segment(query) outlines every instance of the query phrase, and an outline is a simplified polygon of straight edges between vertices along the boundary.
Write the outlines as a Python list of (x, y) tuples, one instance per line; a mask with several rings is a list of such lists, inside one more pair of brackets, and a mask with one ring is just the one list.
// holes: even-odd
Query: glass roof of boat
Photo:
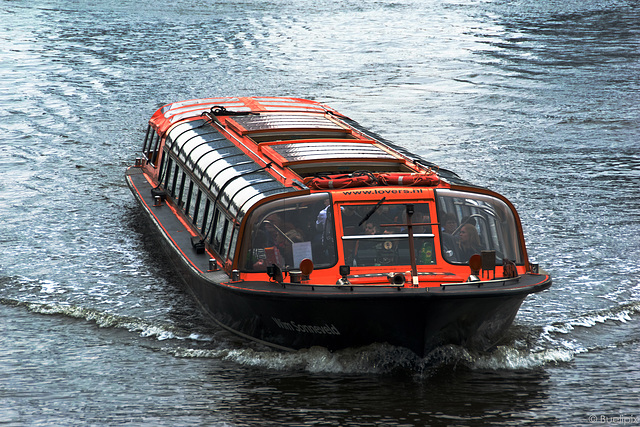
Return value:
[(287, 114), (259, 114), (233, 117), (232, 121), (240, 125), (239, 133), (244, 134), (260, 131), (267, 131), (288, 130), (297, 131), (303, 129), (310, 130), (335, 131), (345, 133), (350, 133), (350, 129), (341, 126), (324, 116), (303, 114), (297, 114), (289, 113)]
[[(167, 146), (234, 217), (240, 220), (251, 207), (260, 200), (273, 195), (298, 190), (284, 184), (232, 142), (235, 136), (230, 140), (217, 129), (217, 124), (238, 136), (248, 138), (260, 146), (259, 151), (270, 160), (282, 167), (288, 167), (303, 178), (317, 173), (338, 172), (343, 173), (364, 168), (375, 171), (407, 171), (402, 156), (387, 148), (379, 142), (355, 130), (319, 104), (292, 99), (272, 98), (210, 98), (171, 104), (162, 111), (164, 118), (174, 122), (187, 117), (201, 116), (203, 108), (212, 108), (211, 113), (201, 118), (179, 122), (167, 130)], [(222, 108), (223, 113), (214, 114), (215, 107)], [(305, 188), (301, 182), (298, 187)], [(212, 126), (212, 120), (218, 123)]]
[[(277, 113), (262, 113), (228, 117), (225, 124), (237, 133), (248, 137), (261, 146), (262, 152), (281, 166), (289, 166), (301, 163), (318, 163), (320, 169), (329, 162), (337, 160), (363, 161), (392, 163), (399, 162), (399, 158), (371, 139), (356, 136), (351, 128), (325, 114), (313, 114), (297, 112), (279, 112)], [(355, 166), (358, 170), (361, 166)]]
[(226, 120), (226, 125), (240, 135), (245, 135), (258, 144), (281, 141), (316, 139), (356, 139), (352, 134), (351, 129), (334, 121), (323, 115), (298, 113), (293, 113), (266, 114), (262, 113), (243, 116), (235, 116)]
[(318, 160), (331, 159), (381, 159), (394, 160), (397, 158), (380, 147), (369, 142), (328, 142), (309, 142), (276, 144), (269, 147), (281, 156), (288, 162), (294, 162)]
[(207, 126), (207, 120), (201, 119), (178, 124), (168, 132), (167, 145), (171, 150), (217, 198), (231, 214), (240, 220), (252, 205), (264, 198), (275, 194), (295, 191), (294, 188), (286, 187), (259, 165), (211, 126)]
[(235, 113), (260, 113), (277, 111), (281, 112), (304, 113), (318, 113), (323, 114), (332, 110), (325, 106), (313, 101), (294, 98), (264, 97), (218, 97), (212, 98), (192, 99), (168, 104), (159, 109), (150, 120), (156, 127), (158, 132), (162, 134), (174, 124), (184, 119), (199, 116), (215, 107), (222, 107)]

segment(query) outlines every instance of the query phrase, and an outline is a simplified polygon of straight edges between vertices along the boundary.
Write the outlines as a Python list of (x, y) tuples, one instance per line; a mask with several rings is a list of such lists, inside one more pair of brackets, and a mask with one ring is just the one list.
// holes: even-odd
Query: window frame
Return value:
[[(293, 237), (289, 237), (289, 243), (284, 242), (293, 253), (289, 254), (290, 258), (282, 254), (282, 265), (278, 264), (284, 271), (296, 270), (300, 267), (295, 263), (308, 249), (316, 270), (333, 268), (338, 262), (339, 256), (336, 240), (336, 226), (333, 211), (335, 206), (330, 193), (326, 192), (299, 195), (287, 195), (259, 203), (248, 211), (243, 220), (242, 240), (236, 242), (235, 246), (238, 256), (237, 266), (243, 272), (253, 273), (266, 271), (267, 264), (258, 265), (258, 261), (263, 260), (267, 262), (268, 257), (263, 257), (266, 249), (273, 246), (260, 245), (265, 242), (257, 237), (265, 233), (264, 226), (279, 218), (283, 224), (276, 224), (277, 234), (286, 239), (284, 235), (290, 232), (298, 232), (302, 240), (294, 241)], [(332, 212), (328, 217), (332, 220), (330, 227), (319, 230), (317, 222), (319, 213), (326, 208)], [(308, 214), (301, 214), (301, 206), (305, 209), (309, 209)], [(288, 223), (294, 223), (292, 228)], [(321, 241), (325, 236), (325, 243)]]
[[(456, 244), (456, 236), (464, 225), (461, 223), (469, 218), (475, 219), (470, 223), (476, 228), (482, 246), (479, 250), (496, 250), (496, 265), (502, 265), (504, 258), (510, 259), (517, 265), (524, 265), (526, 256), (522, 236), (522, 231), (517, 213), (511, 204), (505, 199), (496, 194), (475, 192), (467, 190), (447, 189), (436, 189), (435, 194), (437, 215), (439, 220), (440, 248), (445, 262), (455, 265), (468, 265), (468, 260), (461, 259), (455, 260), (457, 248), (450, 248), (446, 245)], [(457, 225), (453, 235), (444, 231), (444, 217), (447, 213), (456, 216)]]

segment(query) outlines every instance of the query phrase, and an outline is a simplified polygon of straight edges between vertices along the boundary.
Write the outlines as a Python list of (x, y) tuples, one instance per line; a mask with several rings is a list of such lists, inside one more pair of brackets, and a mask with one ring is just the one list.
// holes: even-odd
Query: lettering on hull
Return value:
[(341, 335), (340, 331), (333, 324), (329, 325), (328, 324), (322, 325), (308, 325), (298, 324), (293, 321), (283, 321), (277, 318), (273, 317), (272, 319), (276, 324), (280, 328), (288, 331), (297, 332), (301, 332), (317, 334), (337, 335)]

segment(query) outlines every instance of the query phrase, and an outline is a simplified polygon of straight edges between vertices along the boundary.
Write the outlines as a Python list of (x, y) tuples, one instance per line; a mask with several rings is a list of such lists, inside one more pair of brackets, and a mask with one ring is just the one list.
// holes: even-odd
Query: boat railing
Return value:
[(290, 282), (283, 282), (278, 284), (284, 288), (291, 287), (296, 287), (309, 288), (314, 291), (316, 287), (317, 288), (325, 289), (329, 288), (348, 289), (352, 291), (356, 288), (388, 288), (400, 290), (405, 287), (405, 283), (399, 284), (390, 283), (380, 284), (376, 284), (372, 283), (368, 284), (357, 284), (353, 283), (343, 284), (333, 284), (331, 283), (327, 284)]
[[(398, 234), (387, 234), (365, 235), (352, 235), (342, 236), (342, 240), (353, 240), (376, 239), (380, 239), (384, 240), (398, 238), (408, 238), (410, 234), (406, 233), (402, 233)], [(414, 233), (413, 236), (415, 238), (432, 238), (436, 235), (432, 234)]]
[(516, 283), (520, 281), (520, 276), (515, 277), (495, 279), (489, 280), (476, 280), (463, 282), (451, 283), (441, 283), (440, 288), (444, 291), (447, 287), (468, 286), (474, 286), (479, 288), (483, 286), (492, 284), (505, 286), (506, 285)]

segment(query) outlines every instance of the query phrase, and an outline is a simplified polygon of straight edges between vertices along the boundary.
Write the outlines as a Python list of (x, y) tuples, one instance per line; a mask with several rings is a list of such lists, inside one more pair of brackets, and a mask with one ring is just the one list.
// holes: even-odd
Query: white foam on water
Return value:
[(120, 315), (89, 308), (66, 304), (56, 304), (29, 302), (23, 302), (15, 300), (4, 299), (0, 299), (0, 303), (10, 305), (23, 306), (32, 312), (45, 315), (61, 315), (77, 319), (83, 319), (87, 321), (95, 323), (99, 328), (108, 328), (125, 329), (131, 332), (135, 332), (144, 338), (153, 338), (158, 341), (175, 340), (198, 342), (210, 342), (212, 338), (202, 334), (193, 333), (168, 323), (142, 319), (137, 317)]
[(319, 347), (290, 352), (249, 348), (233, 348), (200, 349), (178, 348), (165, 349), (177, 357), (213, 358), (229, 360), (242, 365), (278, 370), (300, 370), (316, 373), (374, 374), (386, 373), (401, 370), (423, 374), (440, 367), (463, 367), (474, 370), (512, 370), (533, 369), (570, 363), (580, 354), (600, 349), (604, 344), (592, 343), (585, 340), (576, 330), (608, 324), (614, 327), (629, 322), (640, 313), (640, 301), (627, 304), (592, 313), (564, 322), (532, 328), (521, 327), (511, 341), (488, 352), (476, 351), (453, 345), (438, 347), (421, 359), (406, 349), (388, 345), (376, 344), (361, 348), (332, 352)]
[[(423, 375), (441, 367), (463, 367), (474, 370), (520, 370), (569, 363), (579, 354), (595, 350), (610, 344), (592, 343), (579, 332), (603, 325), (614, 327), (631, 322), (640, 312), (640, 302), (633, 302), (586, 314), (567, 321), (536, 327), (516, 327), (508, 342), (488, 352), (480, 352), (453, 345), (438, 347), (422, 359), (406, 349), (383, 344), (375, 344), (360, 348), (353, 348), (332, 352), (324, 348), (318, 347), (289, 352), (271, 349), (255, 343), (242, 340), (237, 342), (230, 340), (227, 335), (213, 336), (181, 328), (170, 323), (131, 316), (126, 316), (69, 304), (41, 303), (2, 299), (0, 303), (23, 306), (33, 312), (46, 315), (62, 315), (95, 323), (100, 328), (124, 329), (143, 338), (168, 343), (161, 350), (176, 357), (185, 358), (210, 358), (231, 361), (240, 365), (275, 370), (299, 370), (313, 373), (376, 374), (404, 371)], [(46, 284), (55, 290), (55, 283)]]

